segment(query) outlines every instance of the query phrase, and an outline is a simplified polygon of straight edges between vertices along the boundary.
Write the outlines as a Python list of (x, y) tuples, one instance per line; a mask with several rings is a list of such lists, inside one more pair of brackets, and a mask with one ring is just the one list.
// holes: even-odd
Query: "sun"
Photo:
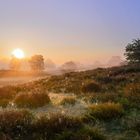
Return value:
[(14, 50), (13, 49), (12, 55), (17, 58), (20, 59), (24, 58), (25, 56), (24, 51), (18, 48)]

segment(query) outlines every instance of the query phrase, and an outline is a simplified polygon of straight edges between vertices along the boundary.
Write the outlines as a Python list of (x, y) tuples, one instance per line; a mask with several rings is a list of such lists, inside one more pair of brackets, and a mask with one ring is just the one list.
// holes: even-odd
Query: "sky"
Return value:
[(25, 53), (26, 57), (29, 57), (35, 54), (42, 54), (46, 58), (52, 59), (55, 63), (62, 63), (69, 60), (78, 61), (91, 62), (96, 60), (103, 61), (107, 60), (112, 56), (123, 56), (124, 50), (126, 45), (134, 39), (140, 37), (140, 0), (0, 0), (0, 58), (5, 57), (10, 58), (12, 50), (17, 48), (21, 48)]

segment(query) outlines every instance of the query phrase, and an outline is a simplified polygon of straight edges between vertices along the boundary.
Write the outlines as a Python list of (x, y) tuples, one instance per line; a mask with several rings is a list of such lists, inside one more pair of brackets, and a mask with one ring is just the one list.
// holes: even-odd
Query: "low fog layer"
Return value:
[[(102, 68), (107, 67), (118, 66), (126, 63), (124, 61), (120, 56), (113, 56), (107, 61), (109, 62), (103, 62), (105, 63), (98, 61), (96, 61), (88, 63), (83, 63), (72, 61), (65, 62), (64, 64), (60, 65), (56, 64), (50, 59), (48, 59), (44, 60), (44, 70), (47, 71), (49, 72), (47, 73), (59, 73), (61, 71), (80, 71), (85, 70), (98, 68), (98, 67)], [(10, 66), (10, 60), (6, 59), (0, 59), (0, 70), (10, 70), (9, 64)], [(29, 61), (24, 59), (20, 61), (22, 62), (21, 63), (20, 70), (26, 71), (30, 71), (30, 67), (28, 62)]]

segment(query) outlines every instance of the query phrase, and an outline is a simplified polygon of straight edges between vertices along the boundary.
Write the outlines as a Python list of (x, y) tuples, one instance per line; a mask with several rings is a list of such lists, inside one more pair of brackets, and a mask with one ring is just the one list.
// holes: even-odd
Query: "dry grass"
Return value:
[(49, 116), (45, 116), (45, 115), (42, 116), (35, 120), (37, 121), (34, 122), (34, 126), (37, 136), (39, 133), (40, 138), (45, 139), (51, 139), (51, 137), (53, 137), (59, 133), (60, 133), (65, 130), (76, 130), (80, 128), (81, 126), (82, 128), (82, 123), (80, 119), (67, 116), (60, 114), (50, 114)]
[(81, 89), (83, 93), (89, 93), (96, 92), (100, 92), (102, 88), (100, 84), (94, 81), (88, 81), (84, 83), (83, 84)]
[(116, 103), (118, 104), (107, 102), (109, 103), (103, 103), (96, 105), (90, 105), (89, 108), (89, 115), (95, 117), (96, 119), (105, 120), (109, 120), (117, 118), (119, 118), (123, 115), (124, 111), (122, 106), (121, 105), (121, 104)]
[(0, 107), (4, 108), (8, 106), (6, 105), (8, 105), (10, 101), (7, 99), (1, 99), (0, 102)]
[(8, 86), (0, 88), (0, 99), (8, 99), (12, 100), (15, 96), (17, 93), (15, 88), (11, 86)]
[(129, 105), (137, 108), (140, 108), (139, 106), (140, 104), (140, 83), (131, 83), (133, 84), (129, 84), (125, 87), (124, 92), (124, 97), (126, 97), (129, 102)]
[(75, 105), (76, 101), (76, 97), (65, 97), (65, 99), (64, 97), (60, 103), (60, 105)]
[(41, 107), (48, 104), (49, 102), (50, 104), (50, 99), (47, 93), (42, 90), (41, 91), (39, 90), (33, 90), (32, 92), (26, 93), (22, 93), (17, 95), (14, 100), (15, 105), (20, 108), (34, 108)]
[[(31, 123), (33, 119), (33, 118), (32, 114), (26, 110), (7, 110), (3, 111), (0, 111), (0, 131), (5, 133), (7, 137), (9, 134), (10, 138), (8, 139), (15, 137), (16, 135), (17, 139), (19, 136), (21, 139), (22, 135), (24, 137), (26, 135), (27, 135), (30, 125), (31, 127)], [(3, 136), (4, 138), (4, 133)]]

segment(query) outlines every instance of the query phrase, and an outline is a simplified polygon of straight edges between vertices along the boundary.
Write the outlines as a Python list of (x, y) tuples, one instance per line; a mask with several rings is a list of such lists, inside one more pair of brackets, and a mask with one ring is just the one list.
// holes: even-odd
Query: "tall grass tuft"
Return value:
[(19, 94), (15, 97), (14, 102), (15, 103), (17, 107), (22, 108), (34, 108), (41, 107), (49, 103), (50, 103), (50, 99), (48, 95), (48, 94), (43, 91), (38, 90), (34, 90), (31, 92), (27, 93), (23, 93)]
[(89, 108), (89, 116), (92, 116), (97, 119), (102, 120), (110, 120), (114, 119), (119, 118), (123, 115), (124, 111), (123, 107), (121, 106), (123, 105), (116, 103), (118, 104), (107, 102), (109, 103), (103, 103), (96, 105), (90, 105)]

